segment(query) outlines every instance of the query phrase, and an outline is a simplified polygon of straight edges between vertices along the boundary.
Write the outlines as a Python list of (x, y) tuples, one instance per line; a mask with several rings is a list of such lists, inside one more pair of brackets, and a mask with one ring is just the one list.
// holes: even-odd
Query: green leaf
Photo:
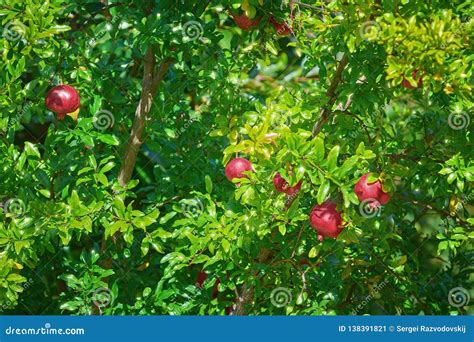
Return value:
[(33, 144), (27, 141), (26, 140), (24, 147), (25, 145), (25, 152), (27, 156), (34, 156), (40, 158), (41, 158), (41, 156), (39, 151), (37, 147)]
[(317, 257), (321, 249), (321, 245), (320, 244), (316, 246), (314, 246), (310, 249), (309, 254), (308, 253), (309, 258), (313, 258)]
[(284, 224), (279, 224), (278, 227), (278, 229), (282, 236), (284, 236), (286, 233), (286, 225)]
[(167, 262), (170, 261), (170, 262), (175, 259), (181, 260), (181, 261), (185, 260), (185, 256), (182, 253), (178, 252), (171, 252), (163, 257), (160, 262), (162, 263), (162, 264)]
[(453, 169), (446, 167), (439, 171), (439, 174), (444, 175), (449, 174), (453, 172)]
[(73, 209), (79, 208), (81, 202), (80, 201), (78, 194), (76, 190), (73, 190), (70, 197), (69, 196), (68, 203), (72, 208)]
[(356, 150), (356, 154), (359, 155), (364, 155), (365, 150), (365, 146), (364, 142), (361, 142), (358, 146)]
[(223, 248), (223, 250), (227, 253), (229, 252), (230, 248), (230, 244), (228, 240), (224, 238), (223, 240), (222, 238), (221, 244)]
[(322, 138), (318, 137), (315, 140), (315, 155), (316, 157), (315, 161), (319, 163), (323, 161), (325, 154), (325, 150), (324, 141)]
[(330, 151), (327, 158), (328, 166), (329, 171), (334, 171), (337, 165), (337, 159), (339, 155), (340, 147), (339, 145), (335, 145)]
[(145, 230), (147, 226), (149, 226), (155, 222), (157, 222), (156, 221), (148, 216), (145, 216), (141, 217), (136, 217), (132, 220), (132, 224), (136, 227)]
[(127, 223), (124, 221), (120, 220), (107, 227), (105, 230), (105, 237), (106, 239), (111, 236), (112, 236), (118, 231), (124, 231), (127, 227)]
[(408, 256), (405, 255), (401, 256), (397, 263), (397, 266), (404, 265), (407, 261), (407, 257)]
[(152, 290), (150, 287), (146, 287), (143, 291), (143, 294), (142, 294), (144, 298), (148, 297), (151, 294)]
[(442, 253), (441, 252), (447, 249), (448, 247), (448, 241), (444, 240), (446, 241), (442, 241), (438, 244), (438, 248), (437, 251), (438, 255)]
[(117, 146), (120, 145), (120, 141), (116, 136), (107, 134), (101, 134), (96, 137), (99, 139), (99, 140), (109, 145)]
[(19, 274), (15, 273), (11, 273), (7, 276), (7, 280), (11, 282), (21, 283), (27, 281), (25, 280), (27, 279)]
[(115, 165), (115, 163), (111, 161), (109, 162), (100, 169), (99, 173), (103, 174), (111, 170)]
[(94, 155), (90, 154), (88, 157), (89, 162), (91, 166), (95, 169), (97, 168), (97, 163), (96, 159)]
[(325, 179), (323, 183), (321, 185), (318, 190), (317, 196), (317, 200), (318, 204), (322, 204), (326, 199), (328, 195), (330, 188), (330, 184), (329, 180)]
[(207, 193), (211, 194), (213, 189), (213, 186), (212, 181), (209, 175), (206, 175), (205, 178), (205, 184)]
[(289, 209), (288, 208), (287, 216), (289, 219), (293, 219), (297, 214), (298, 216), (299, 203), (299, 199), (297, 196), (297, 198), (293, 200)]
[(102, 184), (105, 186), (108, 186), (108, 180), (107, 178), (104, 174), (100, 173), (99, 173), (94, 175), (97, 180)]
[(193, 260), (193, 264), (197, 264), (207, 262), (210, 258), (209, 256), (204, 254), (201, 254), (199, 255), (195, 258)]
[(142, 256), (143, 256), (147, 255), (149, 250), (150, 240), (149, 236), (147, 236), (142, 240), (141, 245), (141, 250)]
[(457, 177), (456, 173), (453, 173), (449, 174), (449, 175), (447, 179), (448, 184), (452, 184)]
[(171, 212), (162, 217), (159, 222), (160, 224), (164, 224), (174, 217), (175, 215), (176, 217), (177, 212), (173, 211), (174, 212)]
[(50, 198), (50, 190), (48, 189), (41, 189), (39, 190), (40, 194), (42, 194), (44, 197), (49, 198)]
[(342, 165), (337, 171), (338, 178), (342, 178), (358, 163), (359, 159), (359, 157), (357, 156), (353, 156), (347, 159), (346, 159)]
[(364, 154), (364, 158), (367, 159), (372, 159), (376, 157), (376, 155), (373, 151), (369, 150), (365, 150)]

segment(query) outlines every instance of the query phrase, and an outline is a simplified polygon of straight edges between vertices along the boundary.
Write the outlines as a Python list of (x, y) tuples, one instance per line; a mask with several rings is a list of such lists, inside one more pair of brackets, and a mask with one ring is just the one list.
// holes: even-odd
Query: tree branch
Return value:
[(320, 112), (320, 116), (318, 120), (313, 127), (312, 134), (313, 138), (317, 136), (321, 130), (323, 125), (325, 124), (333, 113), (331, 109), (334, 104), (336, 100), (336, 90), (342, 79), (342, 75), (343, 71), (348, 63), (348, 59), (346, 55), (344, 55), (337, 68), (334, 76), (332, 80), (329, 88), (326, 94), (329, 99), (326, 105), (322, 107)]
[(143, 77), (141, 97), (135, 112), (135, 116), (129, 140), (126, 149), (125, 154), (119, 174), (118, 178), (119, 182), (122, 186), (125, 186), (131, 178), (135, 166), (138, 153), (143, 142), (142, 138), (145, 126), (152, 104), (153, 100), (158, 88), (168, 69), (171, 60), (163, 60), (156, 71), (155, 68), (155, 59), (153, 49), (149, 46), (144, 58), (144, 73)]
[[(331, 109), (336, 100), (336, 90), (342, 79), (342, 73), (348, 63), (348, 59), (345, 55), (340, 62), (326, 94), (329, 99), (325, 107), (321, 108), (321, 116), (314, 126), (312, 134), (314, 138), (320, 131), (323, 125), (329, 118), (332, 113)], [(254, 290), (254, 286), (250, 284), (244, 283), (241, 289), (240, 295), (238, 296), (233, 315), (245, 315), (246, 313), (245, 306), (253, 301)], [(271, 250), (264, 248), (260, 250), (257, 258), (259, 263), (267, 263), (270, 261), (272, 254)], [(289, 198), (285, 206), (285, 210), (288, 210), (296, 196)], [(347, 108), (350, 104), (352, 99), (348, 99), (346, 106)]]
[[(255, 290), (254, 286), (250, 284), (244, 283), (242, 287), (240, 295), (237, 298), (237, 302), (233, 311), (233, 315), (241, 316), (246, 314), (245, 306), (253, 301), (254, 288)], [(259, 263), (267, 263), (271, 258), (272, 254), (272, 250), (266, 248), (262, 248), (259, 252), (257, 259)]]
[[(246, 313), (245, 306), (253, 301), (254, 290), (254, 286), (250, 284), (244, 283), (241, 289), (241, 294), (237, 298), (237, 302), (233, 311), (233, 315), (245, 315)], [(257, 262), (266, 264), (270, 262), (273, 255), (273, 251), (267, 248), (261, 248), (257, 257)], [(296, 199), (297, 195), (288, 196), (284, 209), (286, 212), (291, 206), (295, 199)], [(298, 240), (302, 232), (301, 230), (298, 238)], [(258, 275), (257, 271), (254, 275)]]

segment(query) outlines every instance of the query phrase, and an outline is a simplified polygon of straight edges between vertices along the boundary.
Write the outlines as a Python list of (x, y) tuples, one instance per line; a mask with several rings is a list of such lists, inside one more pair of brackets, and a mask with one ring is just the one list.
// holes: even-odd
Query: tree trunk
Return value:
[[(246, 315), (246, 305), (251, 304), (253, 300), (254, 290), (254, 285), (249, 285), (244, 283), (241, 289), (241, 293), (238, 297), (233, 313), (233, 315), (241, 316)], [(273, 256), (272, 250), (266, 248), (262, 248), (259, 253), (257, 259), (259, 263), (266, 263), (270, 261), (272, 254)]]
[(135, 116), (129, 140), (126, 148), (124, 157), (118, 178), (119, 182), (122, 186), (126, 186), (132, 176), (138, 153), (143, 142), (142, 138), (146, 122), (153, 103), (153, 99), (160, 83), (164, 77), (168, 69), (170, 62), (169, 60), (163, 60), (157, 70), (155, 72), (155, 59), (153, 49), (149, 46), (144, 58), (144, 73), (143, 77), (141, 97), (135, 112)]

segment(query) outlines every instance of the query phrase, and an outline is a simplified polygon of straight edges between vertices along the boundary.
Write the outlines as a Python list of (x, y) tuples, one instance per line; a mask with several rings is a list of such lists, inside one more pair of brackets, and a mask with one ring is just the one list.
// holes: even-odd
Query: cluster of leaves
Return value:
[[(126, 2), (83, 0), (66, 3), (54, 0), (43, 3), (16, 0), (0, 5), (1, 38), (0, 113), (0, 202), (0, 309), (11, 313), (138, 314), (224, 314), (250, 286), (253, 298), (244, 306), (248, 314), (379, 314), (453, 314), (471, 312), (470, 307), (451, 307), (446, 294), (455, 286), (472, 287), (473, 176), (471, 107), (473, 31), (468, 2), (381, 1), (369, 6), (364, 0), (321, 2), (255, 0)], [(116, 181), (141, 91), (144, 53), (153, 45), (157, 61), (171, 62), (152, 104), (133, 178), (125, 187)], [(380, 176), (393, 199), (374, 217), (363, 216), (352, 187), (368, 171)], [(82, 94), (79, 121), (59, 121), (43, 106), (47, 89), (59, 83), (70, 83)], [(347, 226), (337, 239), (318, 240), (307, 219), (311, 208), (329, 198), (336, 202)], [(224, 165), (238, 154), (251, 160), (255, 169), (238, 187), (223, 176)], [(299, 193), (289, 199), (274, 189), (272, 179), (277, 171), (292, 185), (303, 182)], [(246, 32), (236, 26), (229, 11), (262, 18), (258, 26)], [(272, 305), (272, 290), (284, 286), (292, 296), (285, 307)], [(271, 16), (292, 26), (291, 36), (278, 36), (268, 23)], [(417, 90), (399, 86), (404, 77), (415, 86), (414, 70), (422, 70), (423, 86)], [(331, 113), (320, 133), (313, 137), (313, 127), (324, 108)], [(113, 124), (99, 128), (95, 115), (105, 110), (113, 114)], [(329, 92), (342, 58), (348, 59), (333, 95)], [(460, 128), (448, 125), (452, 113), (462, 113), (467, 124)], [(209, 275), (201, 286), (196, 286), (197, 274), (203, 270)], [(370, 294), (373, 299), (361, 308), (360, 303)], [(336, 97), (334, 106), (327, 95)], [(194, 24), (194, 33), (185, 29)], [(215, 285), (219, 295), (211, 294)]]

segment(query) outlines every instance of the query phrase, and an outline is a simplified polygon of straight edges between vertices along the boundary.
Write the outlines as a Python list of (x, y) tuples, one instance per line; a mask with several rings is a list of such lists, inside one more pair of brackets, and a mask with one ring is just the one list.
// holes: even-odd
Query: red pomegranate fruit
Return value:
[(274, 176), (273, 181), (273, 183), (277, 191), (289, 195), (294, 195), (299, 192), (300, 189), (302, 185), (302, 181), (300, 180), (295, 186), (291, 187), (290, 187), (288, 183), (285, 179), (281, 177), (280, 173), (278, 173)]
[(320, 205), (316, 205), (312, 210), (310, 214), (310, 225), (317, 231), (318, 235), (318, 240), (322, 241), (325, 237), (336, 238), (341, 233), (344, 228), (342, 219), (341, 215), (336, 208), (336, 204), (329, 200)]
[(75, 112), (80, 106), (80, 95), (74, 87), (67, 85), (60, 85), (51, 89), (48, 93), (45, 99), (45, 104), (48, 109), (58, 114), (58, 119), (63, 120), (66, 114)]
[(286, 36), (292, 33), (292, 30), (288, 25), (286, 21), (284, 21), (281, 23), (278, 22), (274, 17), (270, 17), (270, 21), (275, 29), (278, 35), (285, 36)]
[[(401, 85), (406, 88), (408, 89), (412, 89), (421, 88), (423, 83), (422, 78), (420, 76), (417, 82), (417, 86), (416, 87), (412, 86), (410, 82), (406, 79), (404, 78), (402, 81)], [(417, 76), (418, 70), (416, 70), (412, 72), (412, 75), (413, 79), (417, 80)]]
[(220, 282), (220, 279), (218, 278), (215, 280), (213, 292), (212, 298), (213, 296), (213, 299), (217, 298), (219, 291), (218, 286)]
[(358, 198), (361, 202), (365, 200), (370, 202), (369, 204), (371, 208), (376, 208), (387, 203), (391, 198), (389, 194), (383, 191), (382, 187), (382, 183), (378, 180), (372, 183), (368, 183), (368, 178), (372, 173), (365, 173), (359, 180), (355, 185), (354, 191)]
[(254, 27), (255, 27), (260, 23), (261, 19), (261, 17), (255, 18), (256, 19), (251, 19), (244, 14), (236, 15), (235, 15), (231, 13), (230, 14), (233, 18), (237, 26), (243, 30), (247, 31)]
[[(312, 265), (311, 262), (306, 259), (302, 257), (301, 259), (300, 257), (300, 261), (299, 264), (303, 266), (313, 266)], [(320, 262), (317, 263), (313, 265), (315, 267), (320, 267)]]
[(225, 174), (228, 180), (231, 181), (236, 178), (238, 179), (241, 178), (247, 178), (247, 176), (243, 174), (243, 172), (248, 171), (253, 171), (252, 163), (246, 159), (237, 157), (232, 160), (226, 165), (225, 170)]
[(226, 315), (232, 315), (234, 311), (234, 305), (231, 306), (227, 307), (226, 306), (225, 311)]
[(196, 280), (197, 286), (197, 287), (201, 289), (204, 282), (207, 278), (207, 273), (205, 271), (201, 271), (198, 273), (197, 282)]

